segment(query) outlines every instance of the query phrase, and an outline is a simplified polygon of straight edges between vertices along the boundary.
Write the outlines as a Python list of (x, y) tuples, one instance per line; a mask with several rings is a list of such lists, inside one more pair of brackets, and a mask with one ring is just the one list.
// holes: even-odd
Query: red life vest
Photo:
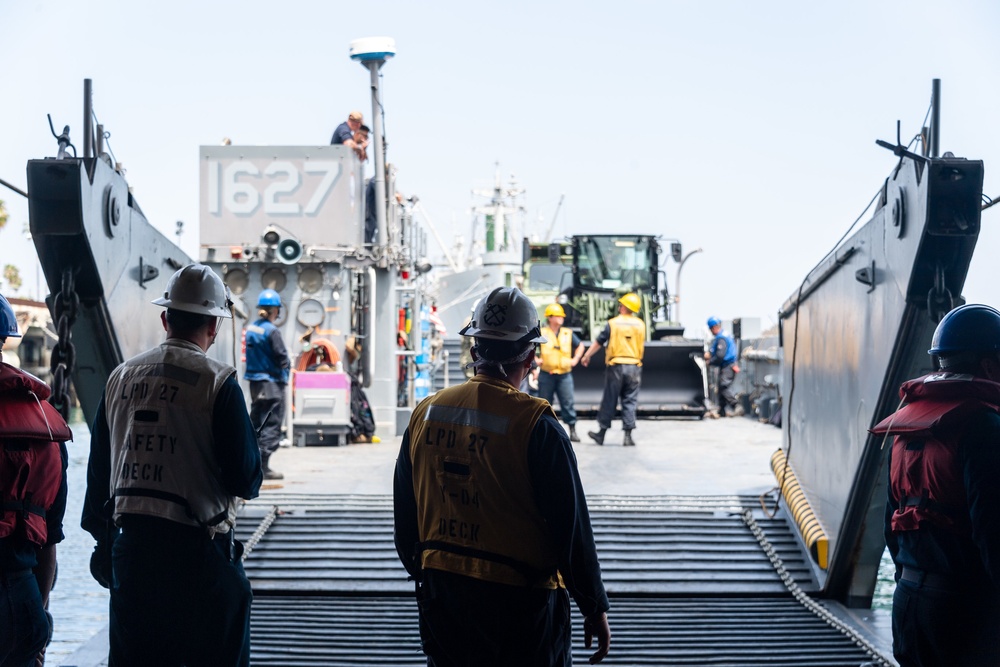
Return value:
[(892, 451), (889, 483), (892, 496), (900, 505), (891, 518), (892, 532), (917, 531), (925, 521), (960, 534), (970, 535), (969, 511), (958, 449), (970, 417), (985, 410), (1000, 413), (1000, 384), (970, 375), (946, 373), (937, 373), (908, 381), (901, 386), (900, 394), (906, 405), (874, 427), (871, 433), (895, 436)]
[(46, 513), (54, 503), (62, 482), (62, 459), (59, 444), (72, 438), (71, 431), (56, 409), (46, 401), (51, 392), (42, 381), (29, 374), (6, 364), (0, 364), (0, 432), (0, 538), (10, 537), (22, 525), (24, 539), (39, 546), (45, 546), (47, 539)]

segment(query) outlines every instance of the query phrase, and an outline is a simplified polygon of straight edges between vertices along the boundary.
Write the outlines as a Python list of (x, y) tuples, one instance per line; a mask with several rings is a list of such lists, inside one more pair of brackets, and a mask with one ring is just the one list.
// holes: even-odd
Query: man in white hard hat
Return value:
[(589, 662), (600, 662), (609, 652), (608, 600), (602, 581), (588, 509), (571, 444), (548, 403), (517, 390), (530, 368), (536, 343), (542, 342), (536, 308), (519, 289), (497, 288), (480, 302), (471, 321), (460, 333), (475, 338), (476, 375), (464, 383), (438, 392), (417, 405), (404, 436), (396, 466), (394, 486), (395, 546), (402, 562), (419, 587), (417, 594), (422, 645), (430, 666), (571, 666), (570, 595), (583, 615), (585, 645), (589, 649), (596, 635), (598, 645)]
[(90, 567), (97, 581), (110, 588), (110, 665), (249, 665), (251, 590), (241, 563), (242, 546), (233, 536), (238, 498), (256, 498), (262, 479), (261, 458), (235, 368), (205, 356), (215, 339), (221, 318), (231, 318), (229, 291), (210, 267), (192, 263), (173, 274), (163, 296), (152, 302), (167, 309), (159, 315), (167, 337), (162, 344), (121, 364), (112, 372), (93, 424), (87, 486), (82, 526), (99, 541)]

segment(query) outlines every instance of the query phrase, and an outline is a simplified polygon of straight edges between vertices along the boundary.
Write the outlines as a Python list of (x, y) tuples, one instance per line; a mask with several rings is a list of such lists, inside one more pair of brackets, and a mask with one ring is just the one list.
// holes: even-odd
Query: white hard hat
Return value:
[(537, 310), (529, 298), (516, 288), (501, 287), (494, 290), (486, 297), (480, 300), (470, 323), (459, 332), (461, 336), (470, 336), (475, 338), (528, 343), (546, 343), (547, 339), (541, 336)]
[(170, 279), (163, 297), (153, 300), (153, 304), (181, 311), (228, 318), (233, 317), (230, 308), (232, 304), (229, 291), (221, 279), (210, 267), (195, 263), (186, 266), (174, 273)]

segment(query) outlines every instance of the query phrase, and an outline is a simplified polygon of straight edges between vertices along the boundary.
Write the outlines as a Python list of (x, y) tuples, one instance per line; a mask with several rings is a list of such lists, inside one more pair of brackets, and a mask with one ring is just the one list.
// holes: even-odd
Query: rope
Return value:
[(274, 505), (265, 517), (261, 521), (254, 532), (244, 544), (244, 550), (241, 561), (245, 561), (251, 552), (262, 538), (276, 518), (280, 511), (278, 506)]
[(807, 595), (798, 585), (784, 566), (783, 562), (748, 508), (741, 511), (741, 518), (750, 530), (771, 562), (775, 570), (788, 590), (799, 603), (829, 625), (843, 634), (857, 646), (870, 655), (874, 660), (874, 664), (890, 667), (895, 664), (882, 654), (877, 647), (861, 635), (853, 628), (838, 618), (827, 609)]

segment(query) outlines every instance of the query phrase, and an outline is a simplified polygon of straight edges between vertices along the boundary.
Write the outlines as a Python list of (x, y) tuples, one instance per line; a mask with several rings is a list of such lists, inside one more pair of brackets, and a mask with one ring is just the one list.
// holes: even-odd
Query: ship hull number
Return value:
[[(299, 164), (284, 160), (274, 160), (262, 168), (253, 162), (244, 160), (220, 162), (216, 160), (209, 160), (207, 166), (207, 200), (208, 212), (214, 216), (227, 213), (239, 216), (251, 216), (261, 210), (267, 215), (280, 216), (313, 216), (318, 213), (341, 176), (342, 164), (337, 160), (312, 160)], [(304, 174), (308, 175), (309, 187), (304, 187)]]

